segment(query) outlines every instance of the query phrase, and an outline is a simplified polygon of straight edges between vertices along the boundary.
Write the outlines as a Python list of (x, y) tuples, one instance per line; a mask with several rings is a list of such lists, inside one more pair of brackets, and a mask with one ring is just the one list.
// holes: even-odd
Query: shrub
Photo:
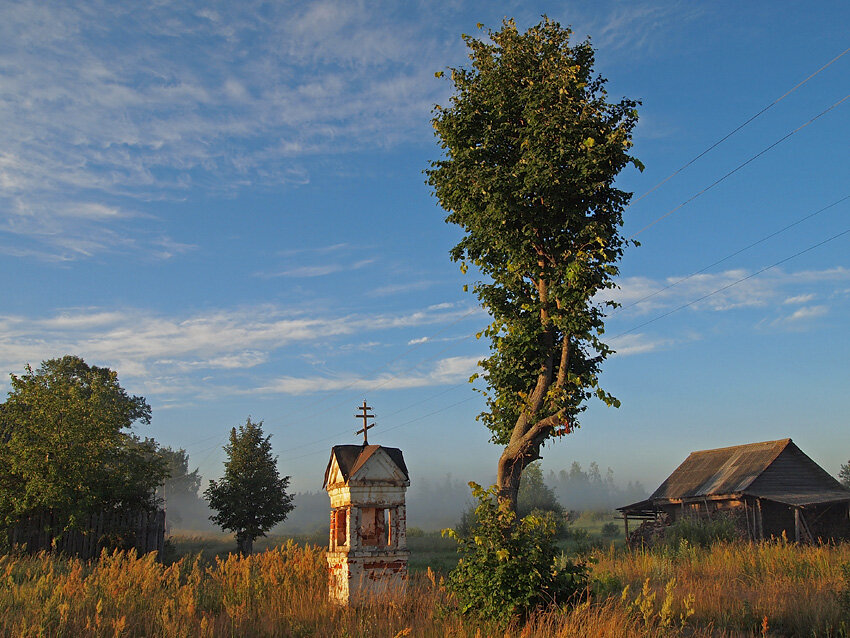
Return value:
[(721, 541), (730, 542), (738, 539), (740, 535), (733, 518), (722, 515), (718, 515), (708, 520), (686, 517), (676, 521), (666, 529), (664, 538), (666, 546), (675, 549), (681, 546), (683, 541), (692, 546), (707, 547)]
[(601, 532), (602, 537), (607, 538), (615, 538), (619, 536), (620, 532), (620, 528), (616, 523), (612, 522), (608, 522), (603, 525)]
[(456, 568), (450, 573), (447, 583), (448, 590), (457, 598), (462, 612), (475, 614), (505, 623), (512, 617), (527, 615), (530, 611), (555, 603), (570, 601), (587, 588), (587, 571), (584, 565), (565, 561), (556, 566), (555, 527), (554, 517), (531, 514), (519, 520), (506, 504), (498, 505), (495, 486), (486, 490), (474, 483), (470, 483), (474, 497), (478, 502), (475, 512), (475, 524), (469, 534), (463, 536), (454, 530), (445, 530), (444, 533), (456, 539), (461, 558)]

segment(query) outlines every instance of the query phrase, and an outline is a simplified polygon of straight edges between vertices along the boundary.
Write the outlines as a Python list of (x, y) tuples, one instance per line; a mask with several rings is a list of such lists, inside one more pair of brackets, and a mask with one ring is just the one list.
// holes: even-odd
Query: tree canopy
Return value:
[(499, 495), (514, 505), (522, 469), (538, 458), (544, 440), (579, 427), (578, 417), (594, 394), (609, 405), (619, 405), (616, 399), (598, 386), (598, 374), (611, 350), (602, 340), (605, 303), (599, 303), (599, 293), (614, 286), (618, 262), (628, 241), (620, 234), (622, 213), (631, 195), (615, 187), (615, 177), (627, 164), (643, 167), (630, 153), (631, 133), (637, 121), (636, 100), (608, 101), (604, 79), (594, 71), (594, 51), (589, 41), (570, 44), (571, 32), (548, 18), (521, 34), (512, 20), (506, 20), (499, 31), (488, 31), (489, 40), (465, 36), (471, 67), (450, 69), (454, 92), (448, 107), (435, 106), (433, 124), (444, 154), (426, 173), (449, 222), (461, 226), (465, 235), (450, 253), (465, 273), (470, 264), (482, 274), (473, 289), (493, 320), (483, 333), (491, 342), (490, 356), (480, 362), (487, 385), (487, 410), (479, 416), (491, 431), (493, 442), (506, 446), (498, 466)]
[(839, 479), (842, 484), (850, 489), (850, 460), (846, 463), (841, 465), (839, 473)]
[(0, 408), (0, 516), (4, 525), (10, 525), (23, 516), (46, 510), (59, 511), (72, 526), (81, 515), (108, 510), (135, 510), (152, 508), (156, 505), (155, 490), (165, 477), (165, 466), (153, 440), (139, 438), (130, 431), (135, 422), (150, 423), (151, 409), (143, 397), (131, 396), (122, 388), (114, 371), (86, 364), (80, 357), (70, 356), (44, 361), (36, 371), (29, 366), (22, 376), (11, 375), (11, 390)]
[(224, 476), (218, 481), (212, 480), (204, 494), (211, 508), (218, 512), (209, 519), (224, 529), (235, 532), (240, 553), (251, 554), (255, 538), (262, 536), (277, 523), (281, 522), (294, 507), (291, 496), (286, 491), (290, 477), (280, 477), (277, 467), (277, 457), (272, 456), (270, 436), (263, 437), (262, 422), (254, 423), (249, 417), (244, 426), (231, 429), (229, 444), (223, 447), (227, 455)]

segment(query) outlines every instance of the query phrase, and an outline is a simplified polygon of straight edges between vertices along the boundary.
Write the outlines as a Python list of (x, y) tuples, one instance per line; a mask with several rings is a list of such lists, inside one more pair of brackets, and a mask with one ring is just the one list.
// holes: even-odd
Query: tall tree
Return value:
[(277, 467), (277, 457), (272, 456), (270, 436), (263, 437), (262, 422), (254, 423), (249, 417), (244, 426), (231, 429), (230, 442), (224, 448), (228, 459), (225, 463), (225, 474), (219, 482), (212, 480), (204, 494), (211, 508), (218, 512), (209, 519), (224, 529), (235, 532), (239, 551), (245, 555), (252, 554), (254, 540), (263, 535), (277, 523), (281, 522), (294, 507), (291, 496), (286, 492), (290, 477), (280, 477)]
[(134, 510), (152, 508), (156, 505), (155, 490), (165, 476), (164, 462), (156, 453), (156, 444), (150, 439), (140, 439), (130, 431), (135, 422), (149, 424), (151, 409), (143, 397), (131, 396), (122, 388), (114, 371), (86, 364), (80, 357), (70, 356), (44, 361), (36, 371), (29, 366), (22, 376), (11, 375), (11, 391), (0, 409), (0, 522), (7, 527), (23, 516), (51, 509), (62, 515), (69, 525), (74, 525), (82, 515), (107, 510)]
[(449, 107), (435, 107), (433, 124), (445, 155), (426, 172), (437, 197), (448, 214), (446, 221), (459, 225), (466, 233), (450, 254), (464, 272), (473, 264), (483, 276), (473, 289), (493, 320), (483, 333), (491, 340), (491, 354), (481, 364), (487, 385), (487, 409), (480, 417), (491, 431), (493, 441), (505, 447), (497, 466), (498, 498), (515, 508), (522, 469), (540, 457), (540, 448), (548, 438), (574, 430), (588, 398), (595, 395), (611, 406), (619, 402), (597, 385), (601, 364), (612, 351), (601, 339), (605, 305), (598, 302), (600, 292), (612, 287), (627, 240), (621, 236), (622, 212), (631, 195), (615, 187), (615, 177), (629, 162), (641, 170), (641, 163), (629, 155), (632, 131), (637, 121), (636, 100), (608, 103), (604, 79), (594, 71), (594, 51), (588, 40), (571, 46), (571, 31), (546, 18), (523, 34), (507, 19), (499, 31), (488, 31), (489, 42), (464, 35), (472, 67), (450, 69), (454, 90)]
[(850, 488), (850, 460), (848, 462), (840, 466), (839, 477), (840, 482), (846, 487)]

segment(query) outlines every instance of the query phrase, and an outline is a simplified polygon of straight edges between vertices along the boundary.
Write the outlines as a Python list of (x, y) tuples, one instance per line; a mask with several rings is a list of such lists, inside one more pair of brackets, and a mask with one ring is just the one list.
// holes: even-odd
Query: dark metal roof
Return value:
[(686, 459), (661, 485), (650, 497), (650, 500), (672, 498), (677, 499), (743, 492), (776, 458), (791, 442), (791, 438), (773, 441), (692, 452)]
[(377, 445), (339, 445), (332, 448), (329, 462), (325, 472), (323, 487), (327, 485), (328, 477), (334, 457), (346, 482), (356, 473), (377, 450), (383, 450), (409, 481), (409, 474), (401, 450), (397, 448), (390, 448)]
[(791, 505), (800, 506), (834, 502), (850, 502), (850, 492), (804, 453), (789, 439), (785, 439), (692, 452), (646, 501), (618, 508), (622, 511), (646, 510), (649, 503), (654, 507), (673, 501), (728, 496), (753, 496)]

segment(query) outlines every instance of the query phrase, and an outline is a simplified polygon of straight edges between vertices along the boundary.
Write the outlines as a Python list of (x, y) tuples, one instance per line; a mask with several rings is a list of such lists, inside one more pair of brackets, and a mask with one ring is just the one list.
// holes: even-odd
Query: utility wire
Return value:
[[(849, 47), (794, 86), (730, 132), (676, 170), (626, 206), (628, 208), (640, 201), (735, 134), (831, 65), (850, 51)], [(849, 98), (849, 94), (827, 109), (734, 169), (689, 199), (633, 234), (630, 238), (633, 238), (670, 215), (709, 190), (757, 158), (836, 107)], [(708, 269), (741, 253), (847, 199), (847, 196), (783, 228), (716, 262), (642, 298), (620, 309), (633, 306), (677, 285)], [(797, 256), (850, 231), (846, 231), (787, 259), (766, 268), (727, 286), (644, 323), (614, 337), (616, 338), (624, 335), (720, 292), (747, 279)], [(425, 340), (412, 346), (383, 365), (388, 365), (406, 356), (452, 326), (475, 313), (479, 308), (474, 308), (451, 323), (446, 325)], [(399, 373), (386, 379), (369, 391), (375, 391), (398, 377)], [(444, 352), (447, 348), (428, 359), (422, 360), (409, 370), (414, 369)], [(317, 416), (341, 405), (345, 401), (341, 401), (312, 416)], [(353, 387), (357, 382), (353, 381), (333, 394), (338, 394)], [(425, 401), (423, 400), (401, 409), (392, 414), (403, 411)], [(306, 406), (292, 414), (300, 414), (313, 406)], [(454, 387), (433, 396), (439, 396), (455, 388)], [(321, 442), (337, 435), (333, 435), (315, 442)], [(282, 425), (292, 425), (300, 422), (289, 422)], [(443, 410), (439, 410), (425, 416), (430, 416)], [(304, 447), (311, 444), (306, 444), (298, 447)], [(418, 417), (415, 421), (426, 417)], [(394, 429), (400, 425), (387, 429)]]
[(770, 145), (748, 159), (744, 162), (692, 196), (631, 235), (628, 239), (633, 239), (659, 222), (668, 217), (722, 182), (752, 162), (815, 121), (835, 108), (850, 98), (850, 93), (823, 111)]
[(722, 143), (749, 124), (806, 83), (850, 51), (849, 47), (831, 60), (763, 108), (740, 125), (683, 165), (636, 199), (632, 200), (625, 208), (628, 208), (644, 198), (656, 190), (668, 181), (687, 168)]
[(694, 305), (702, 301), (778, 266), (828, 243), (845, 235), (850, 234), (850, 229), (847, 229), (792, 255), (763, 268), (753, 273), (721, 287), (711, 292), (642, 323), (635, 326), (612, 337), (611, 341), (631, 333), (639, 329), (684, 309)]
[(789, 224), (710, 264), (694, 272), (632, 302), (618, 306), (611, 315), (639, 304), (688, 280), (760, 244), (845, 201), (850, 199), (850, 193), (836, 201)]

